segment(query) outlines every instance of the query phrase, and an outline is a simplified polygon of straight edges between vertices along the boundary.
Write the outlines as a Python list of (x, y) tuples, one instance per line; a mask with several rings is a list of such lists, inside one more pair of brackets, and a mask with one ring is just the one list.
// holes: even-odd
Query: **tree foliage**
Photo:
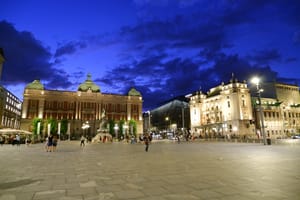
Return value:
[(120, 120), (118, 125), (119, 127), (118, 126), (119, 130), (118, 129), (119, 132), (118, 137), (120, 138), (124, 133), (124, 128), (125, 120)]
[(115, 136), (114, 128), (115, 124), (115, 121), (113, 120), (109, 120), (109, 132), (114, 138)]
[(55, 135), (57, 135), (58, 125), (58, 123), (56, 119), (51, 118), (47, 120), (47, 123), (50, 124), (50, 134)]
[(137, 134), (137, 124), (135, 120), (130, 120), (129, 123), (129, 128), (130, 130), (132, 126), (132, 133), (130, 134), (133, 134), (136, 138)]
[[(32, 130), (34, 135), (37, 135), (41, 133), (43, 129), (43, 120), (39, 118), (34, 118), (32, 122)], [(38, 124), (40, 121), (40, 131), (38, 134)]]
[(67, 133), (68, 125), (68, 120), (66, 119), (62, 119), (61, 122), (61, 134), (64, 135)]

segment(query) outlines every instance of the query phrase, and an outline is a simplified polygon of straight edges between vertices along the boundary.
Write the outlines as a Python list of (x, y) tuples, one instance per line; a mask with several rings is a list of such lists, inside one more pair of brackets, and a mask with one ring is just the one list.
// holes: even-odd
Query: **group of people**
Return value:
[(58, 141), (57, 137), (55, 137), (51, 134), (47, 137), (46, 138), (45, 148), (47, 152), (52, 152), (56, 151)]
[(8, 143), (14, 145), (16, 144), (18, 147), (21, 143), (21, 138), (19, 134), (15, 134), (17, 135), (10, 135), (8, 139), (7, 140), (4, 136), (0, 136), (0, 145), (2, 145), (6, 143), (8, 140)]

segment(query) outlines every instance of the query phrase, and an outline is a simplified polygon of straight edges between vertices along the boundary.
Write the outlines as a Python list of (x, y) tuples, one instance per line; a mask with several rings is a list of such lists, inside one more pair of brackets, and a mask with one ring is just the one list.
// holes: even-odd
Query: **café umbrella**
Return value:
[(28, 135), (32, 135), (32, 132), (26, 131), (27, 130), (16, 129), (7, 128), (3, 129), (0, 129), (0, 134), (21, 134)]

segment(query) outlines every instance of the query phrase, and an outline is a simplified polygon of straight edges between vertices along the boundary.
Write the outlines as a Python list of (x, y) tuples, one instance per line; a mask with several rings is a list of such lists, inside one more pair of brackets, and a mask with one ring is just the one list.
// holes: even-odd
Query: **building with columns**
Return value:
[(252, 108), (250, 91), (245, 82), (239, 82), (232, 78), (228, 84), (222, 84), (213, 88), (212, 87), (206, 95), (200, 91), (187, 96), (191, 99), (189, 103), (190, 109), (191, 131), (194, 135), (199, 135), (202, 137), (230, 137), (242, 135), (255, 135), (255, 127), (252, 122), (253, 118), (253, 113)]
[[(137, 133), (143, 133), (142, 112), (142, 102), (143, 102), (141, 94), (133, 88), (129, 91), (127, 95), (110, 94), (102, 93), (99, 86), (96, 85), (91, 79), (91, 75), (88, 74), (86, 80), (81, 84), (79, 86), (77, 91), (69, 91), (49, 90), (45, 89), (43, 85), (39, 80), (35, 80), (26, 86), (24, 92), (21, 121), (21, 128), (25, 130), (30, 130), (32, 129), (31, 125), (34, 118), (47, 119), (55, 119), (59, 121), (63, 119), (67, 119), (69, 123), (68, 128), (68, 132), (73, 136), (79, 137), (78, 136), (84, 133), (93, 136), (97, 133), (97, 130), (101, 128), (103, 120), (107, 121), (114, 120), (117, 124), (121, 119), (128, 123), (129, 120), (134, 120), (137, 125)], [(84, 131), (83, 124), (89, 124), (88, 129)]]
[[(272, 138), (285, 138), (295, 134), (300, 134), (300, 97), (299, 86), (290, 84), (281, 83), (273, 82), (260, 84), (262, 89), (263, 89), (261, 101), (261, 105), (263, 110), (263, 116), (265, 131), (266, 135), (268, 135)], [(260, 129), (260, 125), (259, 123), (261, 119), (258, 113), (256, 108), (259, 107), (259, 102), (256, 95), (253, 95), (254, 116), (255, 116), (257, 128)]]
[(274, 139), (279, 138), (288, 138), (293, 135), (300, 133), (300, 99), (299, 86), (289, 84), (272, 82), (261, 84), (261, 97), (262, 119), (260, 113), (259, 98), (258, 100), (257, 89), (248, 88), (246, 82), (241, 82), (231, 79), (229, 83), (220, 85), (210, 89), (207, 95), (198, 90), (196, 93), (189, 95), (190, 100), (189, 104), (190, 108), (191, 130), (194, 134), (204, 137), (235, 137), (262, 138), (262, 120), (264, 123), (264, 131), (267, 136)]

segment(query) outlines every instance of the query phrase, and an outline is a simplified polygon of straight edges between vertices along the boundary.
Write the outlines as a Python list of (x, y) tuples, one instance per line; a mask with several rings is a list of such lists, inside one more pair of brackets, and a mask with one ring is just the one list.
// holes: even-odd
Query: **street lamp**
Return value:
[(118, 140), (118, 128), (119, 130), (118, 124), (115, 124), (114, 127), (116, 138), (117, 142)]
[(183, 102), (183, 105), (181, 109), (183, 110), (181, 110), (182, 112), (182, 129), (184, 132), (185, 128), (185, 109), (188, 109), (189, 108), (187, 104), (186, 106)]
[(125, 122), (125, 124), (123, 124), (124, 132), (125, 132), (124, 137), (124, 138), (127, 142), (127, 132), (128, 126)]
[(171, 127), (168, 126), (170, 126), (169, 117), (166, 117), (165, 120), (167, 123), (167, 129)]
[(260, 79), (257, 77), (253, 77), (255, 78), (252, 78), (251, 82), (256, 85), (257, 92), (258, 96), (258, 100), (259, 108), (260, 118), (261, 126), (260, 126), (262, 137), (263, 135), (263, 140), (265, 146), (266, 144), (266, 136), (264, 126), (263, 112), (261, 102), (261, 92), (263, 92), (263, 88), (262, 90), (260, 83)]
[(148, 115), (148, 131), (150, 134), (151, 128), (151, 112), (149, 111), (147, 111)]
[(84, 133), (82, 134), (87, 135), (87, 133), (85, 133), (85, 130), (89, 128), (90, 126), (88, 121), (87, 120), (85, 124), (84, 122), (82, 126), (83, 132)]

